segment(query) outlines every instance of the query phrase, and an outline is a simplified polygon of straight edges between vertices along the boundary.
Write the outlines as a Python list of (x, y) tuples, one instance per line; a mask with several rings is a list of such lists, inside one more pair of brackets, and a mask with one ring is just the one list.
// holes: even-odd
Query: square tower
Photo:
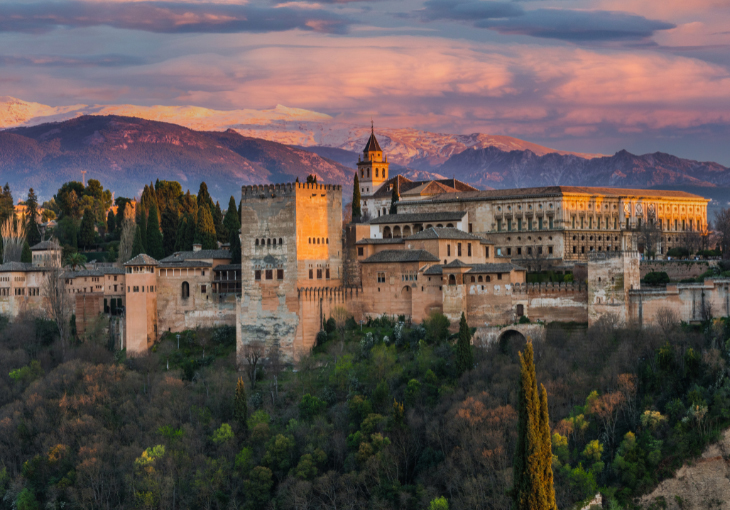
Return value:
[(124, 283), (126, 287), (125, 298), (126, 305), (125, 312), (125, 345), (128, 355), (133, 356), (145, 355), (157, 338), (157, 287), (156, 270), (158, 263), (155, 259), (145, 254), (140, 254), (125, 263), (125, 276)]
[(244, 186), (242, 190), (241, 221), (241, 297), (238, 305), (236, 326), (239, 353), (251, 342), (262, 342), (269, 345), (277, 341), (283, 354), (288, 358), (294, 358), (300, 353), (310, 349), (312, 345), (304, 345), (301, 321), (298, 298), (299, 288), (326, 287), (340, 287), (343, 273), (342, 260), (342, 191), (340, 186), (308, 183), (294, 183), (277, 185)]
[(359, 158), (357, 165), (358, 168), (361, 197), (365, 198), (373, 195), (388, 178), (389, 172), (389, 164), (386, 157), (383, 156), (383, 152), (374, 134), (374, 126), (371, 124), (371, 135), (363, 151), (363, 156)]

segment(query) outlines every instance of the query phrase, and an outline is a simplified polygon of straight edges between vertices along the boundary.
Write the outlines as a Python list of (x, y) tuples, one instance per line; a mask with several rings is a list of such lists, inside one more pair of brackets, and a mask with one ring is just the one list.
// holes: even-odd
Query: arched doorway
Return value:
[(449, 280), (449, 285), (455, 286), (456, 284), (456, 279), (454, 274), (450, 274), (449, 277), (448, 282)]
[(400, 298), (402, 301), (402, 311), (404, 315), (412, 315), (412, 290), (410, 286), (404, 286), (400, 292)]
[(523, 350), (526, 343), (526, 339), (524, 335), (518, 331), (510, 329), (501, 334), (498, 339), (499, 349), (501, 353), (508, 356), (514, 360), (518, 358), (517, 353)]
[(181, 294), (183, 299), (185, 299), (189, 298), (190, 292), (189, 287), (189, 283), (185, 281), (183, 282), (182, 283)]
[(395, 226), (393, 230), (393, 237), (396, 238), (400, 238), (401, 236), (401, 230), (400, 226)]
[(392, 235), (391, 230), (389, 226), (386, 226), (383, 231), (383, 238), (385, 239), (392, 238)]
[(411, 235), (411, 230), (410, 226), (405, 226), (403, 229), (403, 237), (406, 237)]

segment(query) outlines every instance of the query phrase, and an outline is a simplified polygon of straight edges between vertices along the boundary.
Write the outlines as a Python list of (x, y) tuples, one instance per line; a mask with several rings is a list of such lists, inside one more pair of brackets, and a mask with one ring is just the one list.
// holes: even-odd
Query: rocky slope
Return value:
[(234, 131), (220, 132), (200, 132), (172, 124), (118, 116), (83, 116), (62, 122), (0, 131), (0, 179), (10, 184), (16, 198), (22, 197), (31, 186), (41, 198), (47, 199), (67, 180), (81, 180), (81, 170), (87, 170), (86, 179), (97, 179), (120, 196), (137, 196), (144, 184), (159, 179), (173, 179), (196, 192), (200, 182), (205, 180), (213, 196), (224, 201), (231, 195), (237, 195), (240, 185), (271, 182), (290, 182), (297, 178), (304, 180), (309, 173), (316, 173), (324, 182), (345, 183), (352, 178), (350, 169), (312, 153), (273, 142), (243, 137)]
[(707, 509), (730, 510), (730, 430), (725, 430), (719, 442), (709, 446), (703, 453), (701, 457), (679, 469), (673, 478), (664, 481), (650, 494), (643, 497), (640, 503), (643, 507), (649, 508), (653, 503), (655, 508), (663, 508), (669, 510), (703, 510)]

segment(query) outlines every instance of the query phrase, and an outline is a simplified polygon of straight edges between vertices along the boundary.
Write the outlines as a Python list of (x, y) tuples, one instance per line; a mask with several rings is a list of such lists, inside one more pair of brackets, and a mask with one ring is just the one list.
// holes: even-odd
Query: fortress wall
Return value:
[(620, 322), (625, 323), (631, 320), (628, 303), (629, 291), (640, 288), (640, 255), (635, 252), (605, 252), (598, 254), (592, 254), (587, 265), (588, 307), (588, 319), (589, 325), (595, 324), (601, 317), (610, 314), (614, 316)]
[(347, 316), (353, 316), (357, 323), (364, 318), (362, 307), (363, 293), (361, 288), (332, 287), (328, 288), (314, 287), (312, 288), (302, 288), (298, 290), (299, 315), (300, 319), (297, 329), (293, 357), (297, 359), (310, 351), (315, 344), (317, 334), (321, 329), (322, 322), (332, 317), (338, 319), (338, 309), (344, 309)]
[(531, 321), (540, 320), (546, 322), (579, 322), (583, 323), (588, 321), (587, 290), (585, 285), (571, 282), (565, 283), (516, 284), (513, 288), (513, 300), (516, 305), (521, 301), (526, 301), (525, 313)]
[(642, 260), (640, 264), (641, 278), (643, 278), (650, 272), (666, 272), (672, 281), (677, 281), (689, 278), (696, 278), (712, 267), (718, 264), (714, 261), (652, 261)]
[(515, 309), (513, 290), (513, 284), (504, 284), (489, 282), (491, 283), (469, 283), (464, 285), (467, 295), (466, 304), (467, 320), (472, 327), (500, 324), (507, 324), (514, 321)]
[(692, 322), (700, 322), (705, 318), (704, 311), (713, 317), (730, 316), (730, 279), (708, 279), (702, 284), (685, 284), (667, 285), (666, 289), (656, 290), (636, 290), (630, 292), (630, 311), (631, 319), (637, 321), (644, 326), (656, 324), (658, 318), (663, 311), (669, 311), (677, 321)]

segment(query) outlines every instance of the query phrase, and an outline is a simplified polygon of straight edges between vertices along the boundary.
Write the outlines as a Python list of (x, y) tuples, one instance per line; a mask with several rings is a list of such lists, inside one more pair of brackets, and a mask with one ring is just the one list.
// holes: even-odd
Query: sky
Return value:
[(164, 2), (117, 0), (0, 0), (0, 95), (56, 106), (80, 104), (189, 105), (218, 109), (272, 108), (278, 104), (325, 113), (345, 122), (368, 122), (372, 116), (378, 125), (465, 134), (477, 132), (513, 136), (558, 149), (609, 154), (625, 149), (640, 154), (657, 151), (730, 165), (730, 0), (397, 0), (393, 1), (305, 0), (175, 0)]

